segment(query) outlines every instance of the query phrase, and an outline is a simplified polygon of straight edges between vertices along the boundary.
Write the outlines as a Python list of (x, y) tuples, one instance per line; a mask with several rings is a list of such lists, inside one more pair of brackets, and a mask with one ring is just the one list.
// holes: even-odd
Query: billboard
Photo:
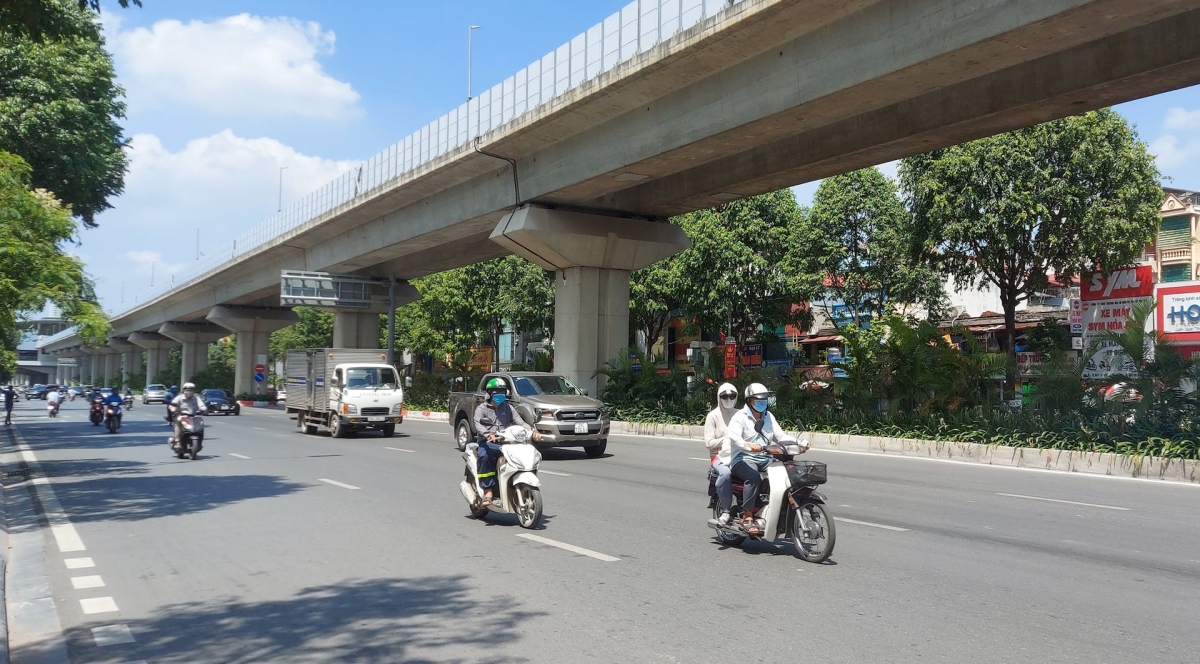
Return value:
[(1167, 340), (1175, 343), (1200, 341), (1200, 282), (1191, 282), (1177, 285), (1159, 285), (1156, 294), (1157, 304), (1155, 314), (1158, 331), (1163, 333)]
[(1118, 270), (1110, 274), (1094, 273), (1081, 281), (1081, 296), (1084, 301), (1093, 301), (1115, 299), (1152, 297), (1154, 288), (1152, 267), (1143, 265)]
[(1134, 306), (1153, 301), (1154, 289), (1152, 268), (1148, 266), (1139, 266), (1115, 271), (1110, 274), (1094, 273), (1082, 282), (1081, 289), (1083, 316), (1083, 345), (1086, 353), (1092, 353), (1083, 373), (1085, 379), (1100, 380), (1119, 373), (1128, 374), (1135, 370), (1135, 365), (1114, 343), (1100, 340), (1105, 332), (1120, 333), (1125, 329), (1127, 318)]

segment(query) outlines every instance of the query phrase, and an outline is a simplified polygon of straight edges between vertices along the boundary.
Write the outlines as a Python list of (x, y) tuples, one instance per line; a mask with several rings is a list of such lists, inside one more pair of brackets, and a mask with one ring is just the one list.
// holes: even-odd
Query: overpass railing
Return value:
[(726, 9), (746, 0), (636, 0), (490, 89), (430, 123), (286, 208), (227, 244), (209, 251), (206, 259), (173, 276), (159, 287), (138, 295), (131, 310), (177, 287), (220, 269), (286, 233), (335, 210), (347, 206), (408, 175), (433, 160), (522, 115), (550, 103), (587, 82)]

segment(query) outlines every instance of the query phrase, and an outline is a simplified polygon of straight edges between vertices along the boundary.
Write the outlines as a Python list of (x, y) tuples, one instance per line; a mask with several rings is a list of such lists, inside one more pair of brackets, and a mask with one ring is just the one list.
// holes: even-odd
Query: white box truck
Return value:
[(399, 372), (386, 362), (386, 352), (381, 350), (320, 348), (289, 350), (285, 362), (285, 374), (288, 396), (286, 411), (295, 416), (297, 423), (307, 434), (315, 434), (320, 428), (328, 429), (336, 439), (367, 430), (381, 431), (384, 437), (393, 436), (397, 424), (402, 423), (403, 391), (399, 382)]

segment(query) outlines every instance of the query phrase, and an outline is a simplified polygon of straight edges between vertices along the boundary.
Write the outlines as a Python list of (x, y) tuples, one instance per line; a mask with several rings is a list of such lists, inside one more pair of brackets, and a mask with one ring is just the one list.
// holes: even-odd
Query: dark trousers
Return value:
[(478, 461), (477, 465), (478, 471), (477, 476), (481, 487), (486, 489), (496, 487), (496, 464), (502, 453), (499, 445), (481, 439), (476, 450)]
[(744, 512), (748, 513), (752, 511), (756, 505), (759, 489), (761, 485), (760, 467), (740, 460), (731, 467), (732, 475), (742, 480), (744, 484), (742, 495), (742, 507)]
[(5, 424), (11, 424), (12, 405), (6, 405), (5, 412)]

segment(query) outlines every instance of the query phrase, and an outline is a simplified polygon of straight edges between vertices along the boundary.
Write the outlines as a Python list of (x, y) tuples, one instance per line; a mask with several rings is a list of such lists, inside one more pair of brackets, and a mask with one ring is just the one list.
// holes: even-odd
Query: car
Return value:
[(201, 398), (210, 414), (233, 415), (240, 415), (240, 404), (234, 399), (234, 395), (227, 390), (211, 388), (201, 391)]
[(286, 402), (287, 396), (286, 389), (277, 390), (276, 399), (277, 402)]
[(84, 394), (84, 388), (81, 386), (73, 386), (68, 389), (68, 394), (72, 396), (79, 396)]
[(108, 387), (100, 387), (99, 392), (102, 396), (106, 397), (114, 393), (114, 388)]
[(168, 392), (166, 386), (161, 384), (151, 384), (144, 390), (142, 397), (143, 404), (156, 403), (165, 403)]
[(25, 388), (24, 393), (25, 400), (31, 400), (39, 397), (33, 396), (39, 393), (44, 394), (47, 386), (43, 384), (35, 384)]
[(56, 385), (37, 385), (31, 392), (27, 392), (27, 400), (46, 400), (48, 395), (52, 391), (58, 391), (60, 388)]

